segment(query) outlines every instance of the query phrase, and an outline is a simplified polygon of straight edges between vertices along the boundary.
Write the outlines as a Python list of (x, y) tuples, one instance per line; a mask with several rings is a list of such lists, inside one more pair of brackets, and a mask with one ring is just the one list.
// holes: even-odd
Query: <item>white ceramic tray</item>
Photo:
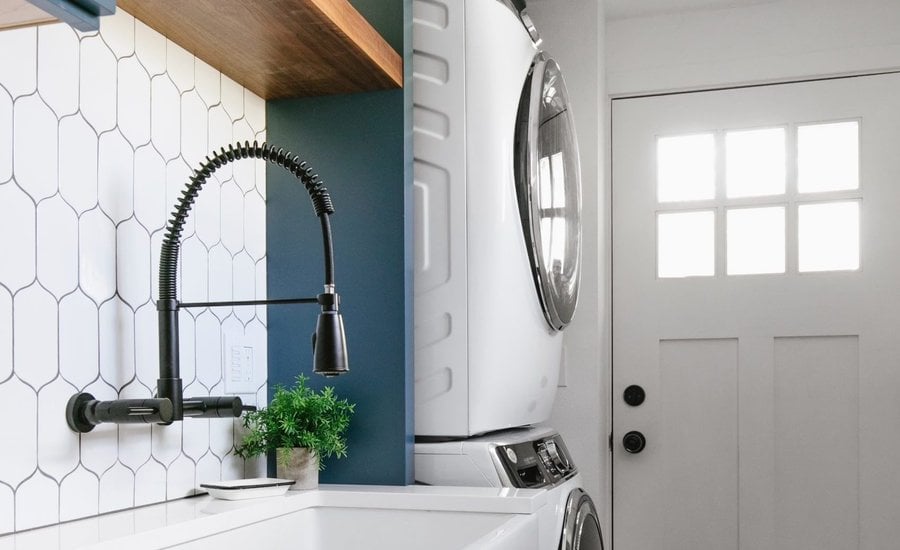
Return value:
[(216, 498), (227, 500), (239, 500), (283, 495), (295, 481), (291, 480), (272, 478), (252, 478), (200, 484), (200, 487), (206, 489), (210, 495)]

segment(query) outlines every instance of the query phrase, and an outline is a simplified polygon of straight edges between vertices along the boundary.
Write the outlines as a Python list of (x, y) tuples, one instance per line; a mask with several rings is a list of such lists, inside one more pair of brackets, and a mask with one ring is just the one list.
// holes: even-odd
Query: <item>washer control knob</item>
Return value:
[(646, 438), (640, 431), (629, 431), (623, 438), (623, 446), (626, 452), (633, 454), (637, 454), (644, 450), (646, 443)]
[(518, 461), (518, 457), (515, 451), (511, 447), (507, 447), (506, 450), (506, 454), (509, 460), (512, 464), (516, 464)]
[(549, 440), (546, 444), (547, 453), (552, 463), (562, 472), (567, 472), (570, 468), (570, 464), (567, 458), (560, 451), (554, 440)]

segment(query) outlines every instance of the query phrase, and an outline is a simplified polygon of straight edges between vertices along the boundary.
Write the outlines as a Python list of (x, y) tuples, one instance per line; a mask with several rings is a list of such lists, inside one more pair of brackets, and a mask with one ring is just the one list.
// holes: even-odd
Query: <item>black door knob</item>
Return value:
[(646, 395), (644, 389), (638, 385), (630, 385), (623, 391), (623, 400), (629, 405), (634, 407), (639, 406), (644, 402)]
[(623, 438), (623, 446), (626, 452), (633, 454), (639, 453), (646, 447), (646, 438), (640, 431), (629, 431)]

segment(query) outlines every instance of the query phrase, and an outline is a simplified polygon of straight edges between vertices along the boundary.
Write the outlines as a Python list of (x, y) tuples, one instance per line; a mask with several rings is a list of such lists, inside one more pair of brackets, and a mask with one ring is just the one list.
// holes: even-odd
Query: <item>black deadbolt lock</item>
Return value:
[(635, 407), (640, 405), (644, 402), (646, 395), (644, 389), (638, 385), (630, 385), (624, 390), (623, 397), (625, 402), (629, 405)]
[(623, 438), (623, 446), (626, 452), (633, 454), (640, 453), (646, 447), (646, 440), (643, 434), (638, 431), (629, 431)]

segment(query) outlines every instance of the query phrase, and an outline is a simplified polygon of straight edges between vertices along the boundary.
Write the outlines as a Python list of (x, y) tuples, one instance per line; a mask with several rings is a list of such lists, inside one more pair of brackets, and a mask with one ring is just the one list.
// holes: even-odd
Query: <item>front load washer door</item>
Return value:
[(575, 489), (570, 493), (567, 502), (559, 550), (604, 550), (602, 535), (596, 510), (590, 497), (581, 489)]
[(547, 322), (553, 330), (560, 331), (571, 322), (576, 306), (579, 286), (581, 255), (581, 192), (579, 156), (574, 121), (564, 81), (559, 67), (554, 60), (538, 54), (535, 58), (524, 84), (517, 116), (514, 157), (516, 189), (521, 220), (538, 296)]

